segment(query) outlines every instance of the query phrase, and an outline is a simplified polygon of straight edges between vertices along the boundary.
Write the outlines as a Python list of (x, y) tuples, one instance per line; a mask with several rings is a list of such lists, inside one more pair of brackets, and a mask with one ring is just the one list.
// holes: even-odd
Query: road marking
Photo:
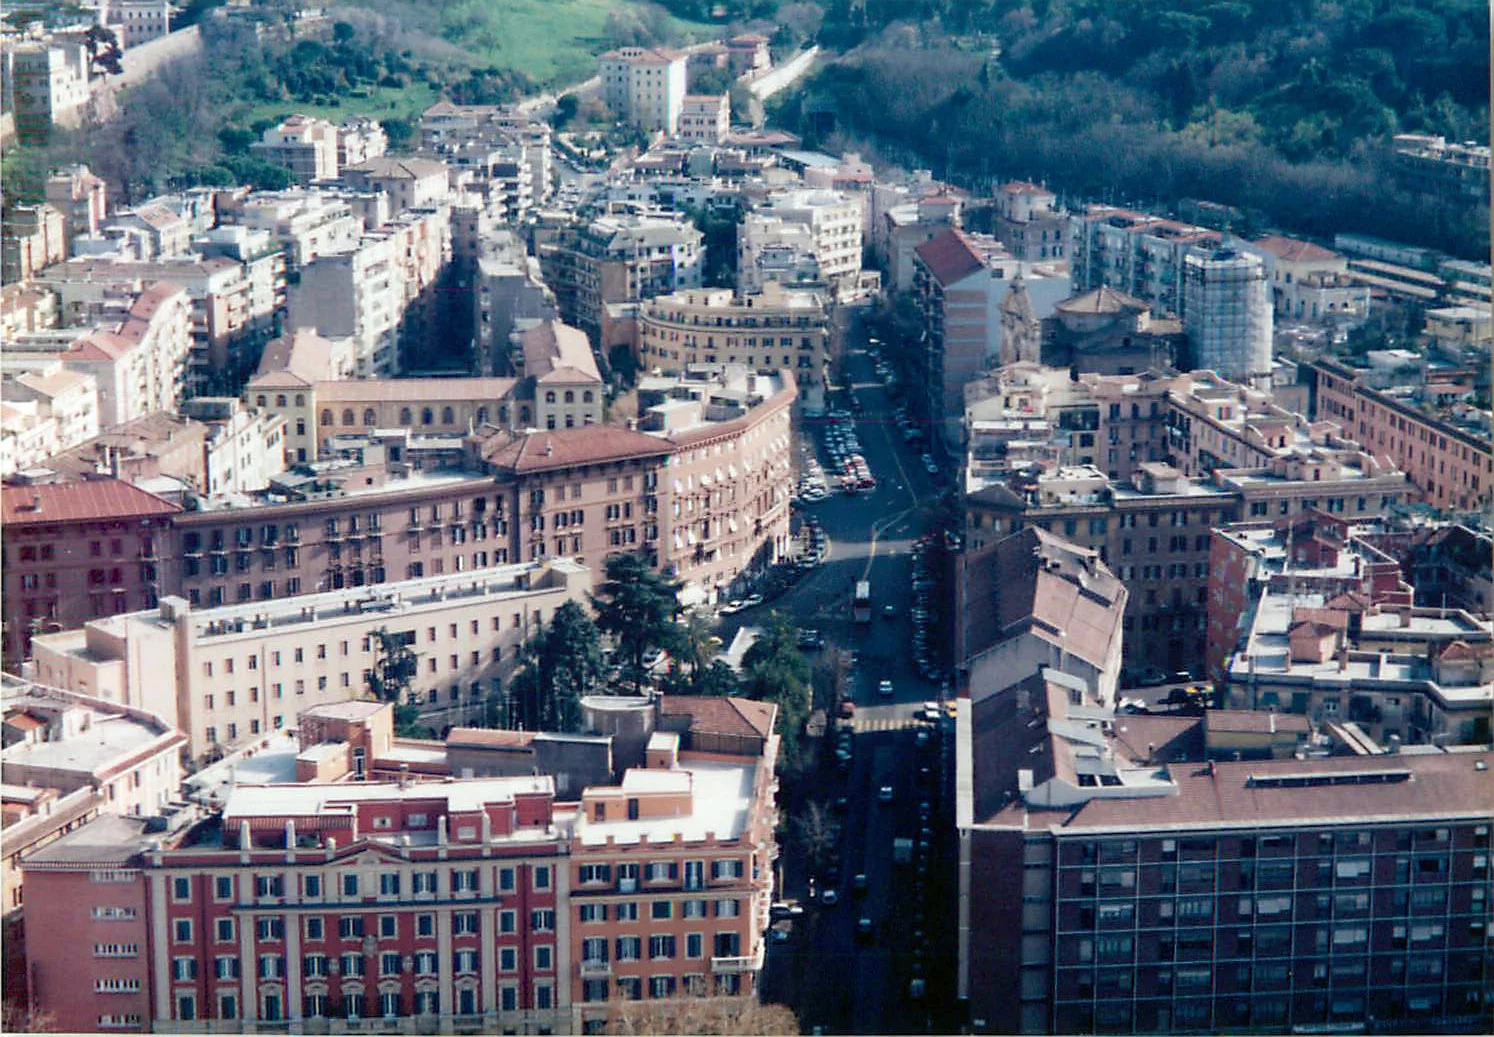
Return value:
[(858, 718), (852, 723), (855, 733), (867, 733), (904, 730), (923, 726), (924, 722), (915, 717), (905, 717), (901, 718), (890, 718), (872, 719)]

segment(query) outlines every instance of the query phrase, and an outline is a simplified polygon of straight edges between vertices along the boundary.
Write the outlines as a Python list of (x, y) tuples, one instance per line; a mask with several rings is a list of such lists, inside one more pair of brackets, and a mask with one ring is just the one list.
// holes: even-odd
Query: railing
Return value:
[(588, 960), (581, 963), (580, 968), (580, 974), (583, 979), (608, 978), (612, 973), (612, 967), (609, 961)]
[(712, 956), (711, 961), (712, 973), (737, 973), (757, 971), (761, 969), (763, 962), (763, 950), (760, 946), (755, 954), (746, 956), (730, 956), (722, 957)]

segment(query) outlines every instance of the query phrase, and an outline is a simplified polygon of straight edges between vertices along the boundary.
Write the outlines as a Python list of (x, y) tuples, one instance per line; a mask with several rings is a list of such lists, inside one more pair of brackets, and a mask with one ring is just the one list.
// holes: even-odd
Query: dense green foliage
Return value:
[(782, 757), (787, 767), (797, 764), (800, 750), (799, 739), (811, 710), (811, 666), (798, 648), (796, 631), (782, 615), (775, 611), (769, 617), (757, 640), (749, 647), (742, 660), (741, 692), (750, 698), (778, 705), (777, 729), (782, 738)]
[(522, 667), (514, 677), (510, 697), (511, 711), (504, 726), (534, 730), (575, 732), (581, 729), (581, 698), (597, 690), (605, 673), (600, 633), (596, 624), (580, 605), (568, 601), (557, 609), (550, 624), (533, 637), (524, 649)]
[[(808, 95), (829, 103), (840, 129), (873, 138), (894, 156), (972, 183), (1014, 176), (1041, 178), (1069, 194), (1145, 200), (1201, 197), (1262, 212), (1271, 221), (1308, 234), (1358, 229), (1476, 256), (1487, 252), (1487, 216), (1469, 205), (1399, 197), (1388, 173), (1388, 137), (1397, 132), (1432, 132), (1458, 139), (1487, 139), (1489, 62), (1487, 7), (1472, 0), (1241, 0), (1141, 2), (1137, 0), (924, 0), (920, 3), (836, 0), (828, 5), (820, 42), (853, 49), (818, 78)], [(793, 104), (785, 114), (820, 144), (833, 122)]]
[(650, 650), (674, 648), (679, 642), (679, 629), (674, 622), (681, 611), (678, 602), (679, 583), (661, 576), (640, 554), (623, 554), (610, 556), (606, 562), (606, 579), (593, 599), (598, 627), (616, 640), (624, 678), (639, 692), (648, 675), (643, 660)]

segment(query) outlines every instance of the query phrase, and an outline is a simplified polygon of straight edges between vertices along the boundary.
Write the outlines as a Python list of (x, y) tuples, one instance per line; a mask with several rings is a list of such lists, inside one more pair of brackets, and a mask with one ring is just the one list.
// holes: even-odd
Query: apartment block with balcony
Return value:
[(639, 349), (642, 366), (674, 371), (698, 363), (744, 364), (751, 371), (790, 370), (805, 387), (823, 383), (830, 359), (827, 309), (823, 297), (817, 292), (793, 290), (778, 284), (767, 284), (758, 295), (736, 296), (728, 289), (705, 289), (662, 296), (646, 301), (639, 311)]
[(296, 114), (263, 131), (262, 139), (250, 145), (250, 150), (263, 160), (287, 169), (300, 184), (335, 180), (339, 176), (337, 127), (325, 120)]
[[(0, 381), (0, 399), (5, 405), (4, 418), (0, 422), (0, 431), (12, 444), (0, 459), (0, 475), (8, 477), (20, 471), (37, 467), (55, 452), (71, 449), (97, 435), (99, 428), (98, 387), (93, 375), (85, 371), (68, 370), (59, 359), (37, 357), (6, 368)], [(41, 436), (28, 435), (28, 430), (42, 429)]]
[(1057, 205), (1056, 195), (1045, 188), (1028, 182), (1014, 181), (997, 186), (994, 195), (995, 207), (993, 232), (1011, 254), (1019, 259), (1031, 262), (1066, 259), (1068, 239), (1068, 213)]
[(1440, 136), (1416, 134), (1397, 134), (1393, 140), (1393, 154), (1397, 178), (1409, 189), (1446, 198), (1488, 202), (1490, 197), (1490, 147), (1470, 141), (1461, 143), (1449, 141)]
[(517, 665), (519, 649), (565, 600), (580, 600), (592, 584), (587, 568), (562, 559), (547, 563), (513, 565), (398, 582), (382, 587), (308, 593), (284, 599), (201, 609), (180, 598), (166, 597), (157, 611), (131, 613), (93, 622), (80, 629), (33, 640), (34, 675), (44, 682), (122, 702), (148, 704), (186, 734), (193, 760), (287, 727), (306, 706), (345, 699), (365, 689), (378, 652), (375, 631), (386, 630), (403, 639), (418, 656), (419, 668), (412, 680), (410, 704), (418, 705), (423, 723), (439, 728), (481, 717), (485, 696), (500, 691)]
[(1219, 232), (1139, 212), (1103, 205), (1090, 205), (1082, 212), (1071, 213), (1069, 255), (1074, 287), (1086, 290), (1107, 286), (1143, 300), (1159, 314), (1182, 315), (1184, 307), (1184, 257), (1197, 250), (1213, 251), (1223, 240)]
[(681, 140), (720, 146), (729, 131), (730, 111), (730, 94), (715, 95), (686, 95), (682, 100), (678, 134)]
[[(761, 245), (773, 243), (782, 224), (795, 224), (808, 229), (810, 246), (824, 280), (831, 284), (855, 279), (861, 270), (864, 218), (864, 202), (859, 196), (832, 190), (793, 189), (771, 193), (743, 219), (738, 229), (738, 271), (752, 268)], [(759, 290), (761, 286), (745, 285), (743, 291)]]
[(603, 100), (619, 119), (647, 132), (661, 132), (672, 136), (679, 131), (680, 116), (686, 94), (686, 57), (683, 53), (655, 48), (625, 47), (599, 55), (598, 76), (601, 81)]
[(1397, 1031), (1482, 1032), (1491, 1025), (1487, 986), (1494, 960), (1486, 936), (1490, 890), (1487, 750), (1207, 762), (1215, 727), (1201, 718), (1115, 715), (1090, 688), (1050, 669), (1005, 696), (960, 705), (957, 740), (960, 913), (958, 995), (968, 999), (974, 1032), (1298, 1032), (1376, 1027)]
[(82, 43), (55, 43), (39, 42), (8, 48), (0, 56), (9, 101), (14, 113), (17, 136), (24, 142), (46, 142), (54, 126), (71, 129), (80, 126), (90, 100), (90, 57), (87, 49)]
[(170, 536), (170, 518), (180, 510), (176, 505), (119, 480), (100, 479), (65, 484), (9, 485), (0, 490), (3, 508), (4, 652), (7, 667), (14, 668), (30, 655), (33, 638), (42, 633), (77, 627), (91, 619), (133, 609), (154, 607), (161, 592), (163, 559)]

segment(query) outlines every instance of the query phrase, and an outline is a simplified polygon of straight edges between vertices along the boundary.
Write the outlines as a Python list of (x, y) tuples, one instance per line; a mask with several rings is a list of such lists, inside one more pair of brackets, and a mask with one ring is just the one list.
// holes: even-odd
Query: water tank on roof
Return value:
[(643, 764), (647, 740), (655, 729), (656, 713), (652, 696), (631, 696), (599, 695), (582, 697), (581, 704), (585, 729), (588, 733), (613, 736), (613, 764), (618, 770)]

